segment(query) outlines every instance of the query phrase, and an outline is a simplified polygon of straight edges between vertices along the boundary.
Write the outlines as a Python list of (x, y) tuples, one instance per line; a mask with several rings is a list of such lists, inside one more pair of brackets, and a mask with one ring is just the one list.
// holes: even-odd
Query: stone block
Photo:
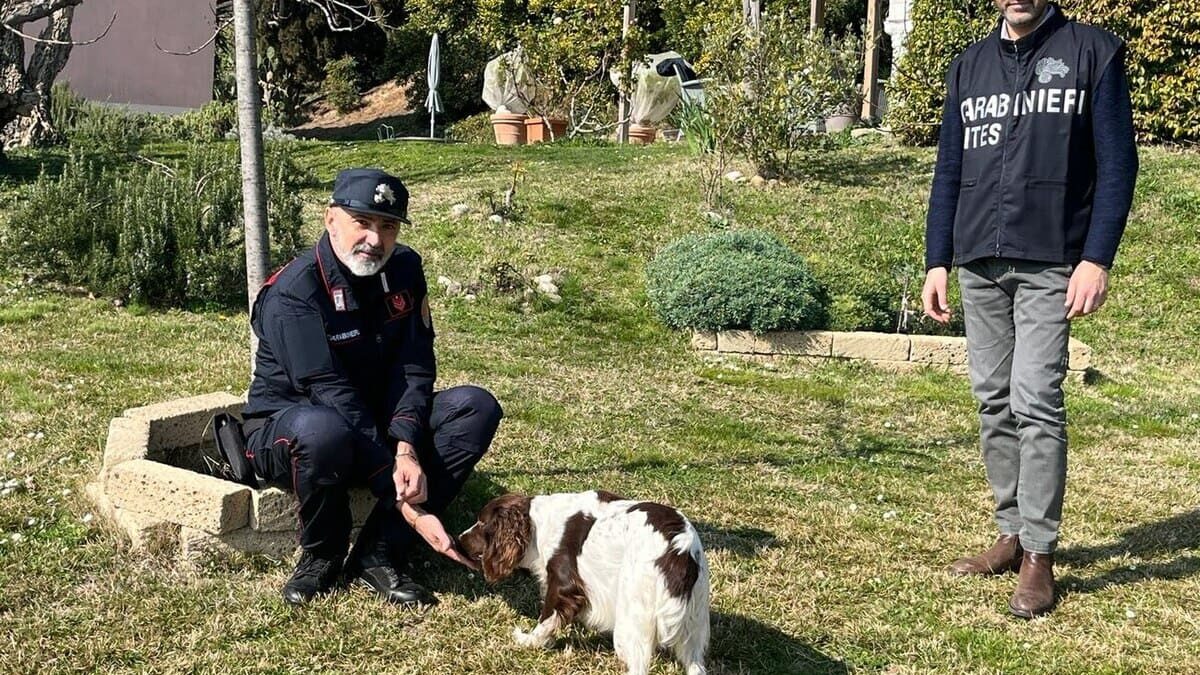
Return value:
[(143, 552), (158, 553), (168, 552), (178, 545), (179, 525), (151, 515), (134, 512), (115, 506), (104, 491), (104, 484), (99, 481), (88, 484), (85, 488), (85, 493), (95, 505), (98, 514), (128, 538), (132, 550)]
[(865, 359), (875, 361), (908, 361), (910, 352), (910, 343), (909, 336), (902, 334), (863, 332), (839, 332), (833, 334), (831, 355), (835, 357)]
[(1085, 371), (1092, 367), (1092, 348), (1084, 343), (1074, 338), (1070, 338), (1068, 348), (1068, 369), (1078, 371)]
[(760, 353), (758, 336), (751, 331), (745, 330), (718, 331), (717, 338), (718, 344), (717, 348), (720, 352), (749, 354)]
[(696, 350), (709, 351), (716, 350), (718, 346), (718, 340), (716, 332), (698, 331), (694, 331), (691, 338), (691, 347)]
[(914, 362), (937, 365), (966, 365), (967, 359), (966, 338), (958, 337), (929, 336), (923, 335), (914, 335), (909, 337), (911, 346), (909, 360)]
[(147, 420), (124, 417), (118, 417), (111, 419), (103, 454), (103, 467), (108, 468), (125, 461), (145, 458), (150, 438), (150, 424)]
[(196, 529), (221, 534), (246, 527), (249, 521), (250, 489), (239, 484), (175, 467), (147, 460), (129, 460), (109, 469), (105, 487), (108, 495), (116, 507), (144, 514), (152, 514), (164, 520)]
[(184, 526), (179, 533), (180, 547), (180, 557), (184, 562), (193, 564), (201, 562), (209, 558), (241, 552), (252, 554), (264, 555), (277, 560), (288, 561), (293, 557), (298, 546), (297, 532), (271, 532), (257, 531), (248, 527), (221, 534), (217, 534)]
[(245, 400), (226, 392), (217, 392), (209, 394), (165, 402), (126, 410), (123, 416), (149, 422), (150, 434), (148, 449), (153, 451), (194, 446), (212, 438), (209, 423), (213, 415), (219, 412), (240, 412)]
[(834, 333), (827, 331), (773, 331), (760, 336), (756, 348), (762, 352), (774, 354), (808, 356), (829, 357), (832, 352)]
[(299, 526), (297, 514), (297, 501), (294, 493), (273, 487), (269, 487), (261, 490), (251, 490), (251, 508), (249, 516), (250, 527), (254, 530), (264, 532), (295, 532)]

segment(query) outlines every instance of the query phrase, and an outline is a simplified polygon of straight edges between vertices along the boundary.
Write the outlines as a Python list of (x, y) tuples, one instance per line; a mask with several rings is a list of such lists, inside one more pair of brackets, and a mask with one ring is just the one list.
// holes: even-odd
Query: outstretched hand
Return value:
[(460, 552), (453, 537), (449, 535), (438, 517), (410, 504), (399, 503), (401, 514), (410, 525), (433, 550), (455, 562), (474, 570), (480, 569), (475, 561), (467, 557)]

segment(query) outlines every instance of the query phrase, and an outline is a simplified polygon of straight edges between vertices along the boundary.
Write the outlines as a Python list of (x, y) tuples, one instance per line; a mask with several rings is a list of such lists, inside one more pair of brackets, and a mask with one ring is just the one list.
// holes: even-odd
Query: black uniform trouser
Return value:
[[(263, 427), (251, 433), (247, 443), (257, 473), (267, 481), (297, 494), (301, 548), (320, 556), (336, 560), (345, 554), (352, 525), (347, 488), (365, 484), (379, 500), (364, 524), (355, 546), (355, 555), (366, 567), (402, 557), (416, 535), (399, 514), (392, 474), (394, 447), (386, 448), (354, 431), (334, 408), (299, 403), (274, 413)], [(441, 514), (458, 493), (491, 442), (503, 414), (499, 404), (489, 392), (476, 386), (461, 386), (434, 393), (429, 421), (431, 433), (415, 448), (427, 482), (427, 500), (421, 507), (434, 514)]]

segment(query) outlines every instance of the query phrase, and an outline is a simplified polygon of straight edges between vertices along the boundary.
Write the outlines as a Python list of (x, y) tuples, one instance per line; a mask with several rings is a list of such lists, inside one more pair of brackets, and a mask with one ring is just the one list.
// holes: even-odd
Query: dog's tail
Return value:
[(660, 604), (657, 629), (660, 644), (670, 647), (689, 675), (701, 675), (705, 674), (704, 656), (708, 646), (710, 631), (709, 609), (710, 601), (709, 569), (699, 536), (691, 523), (685, 520), (685, 528), (673, 537), (669, 549), (658, 562), (667, 582), (662, 590), (666, 597)]

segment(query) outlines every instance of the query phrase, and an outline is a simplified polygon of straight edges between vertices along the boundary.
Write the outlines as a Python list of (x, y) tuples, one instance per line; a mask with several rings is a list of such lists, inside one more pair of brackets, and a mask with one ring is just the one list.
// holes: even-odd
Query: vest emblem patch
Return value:
[(1053, 57), (1045, 57), (1037, 62), (1035, 69), (1039, 82), (1043, 84), (1050, 83), (1055, 75), (1064, 79), (1071, 69), (1061, 60)]

